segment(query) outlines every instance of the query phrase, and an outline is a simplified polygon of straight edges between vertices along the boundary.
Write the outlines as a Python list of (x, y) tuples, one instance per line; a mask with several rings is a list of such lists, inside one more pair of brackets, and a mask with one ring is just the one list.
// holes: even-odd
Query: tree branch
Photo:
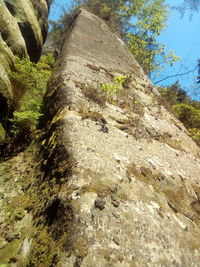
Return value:
[(170, 76), (168, 76), (162, 79), (155, 82), (153, 83), (156, 84), (157, 84), (165, 80), (170, 78), (183, 76), (188, 74), (196, 70), (197, 68), (198, 70), (198, 66), (195, 67), (195, 68), (191, 70), (184, 73), (172, 75)]

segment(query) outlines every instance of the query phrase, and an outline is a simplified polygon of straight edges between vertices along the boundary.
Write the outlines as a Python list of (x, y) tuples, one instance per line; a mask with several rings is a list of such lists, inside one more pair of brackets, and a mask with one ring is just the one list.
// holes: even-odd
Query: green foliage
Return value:
[(100, 90), (101, 90), (108, 93), (111, 96), (117, 92), (118, 91), (123, 89), (123, 83), (125, 80), (125, 76), (117, 76), (116, 78), (115, 76), (114, 82), (115, 80), (115, 85), (110, 85), (112, 84), (105, 83), (101, 85)]
[(193, 101), (188, 97), (186, 93), (180, 86), (178, 82), (171, 86), (172, 87), (159, 88), (159, 90), (165, 101), (166, 99), (167, 102), (167, 106), (165, 102), (166, 107), (173, 111), (176, 116), (184, 125), (188, 130), (191, 136), (196, 142), (199, 146), (200, 144), (200, 102), (198, 101)]
[(140, 10), (137, 15), (137, 19), (130, 32), (126, 36), (129, 48), (135, 58), (149, 76), (153, 72), (157, 72), (157, 76), (164, 68), (165, 63), (171, 65), (179, 59), (171, 49), (167, 54), (165, 45), (157, 43), (157, 38), (164, 29), (165, 27), (165, 22), (167, 18), (168, 8), (164, 0), (156, 0), (154, 1), (145, 1), (145, 3)]
[(166, 101), (172, 106), (178, 103), (186, 103), (190, 100), (187, 95), (185, 91), (181, 88), (178, 81), (177, 82), (169, 87), (162, 87), (158, 88), (159, 90), (159, 91)]
[(191, 136), (196, 142), (199, 146), (200, 144), (200, 107), (199, 109), (194, 107), (190, 104), (186, 104), (182, 103), (183, 104), (177, 104), (173, 106), (173, 108), (177, 116), (183, 123), (188, 130)]
[(52, 54), (48, 54), (41, 57), (40, 61), (37, 64), (32, 62), (27, 59), (21, 59), (16, 56), (15, 68), (10, 74), (10, 78), (15, 92), (21, 92), (17, 97), (17, 101), (15, 105), (16, 110), (13, 114), (13, 117), (10, 121), (12, 122), (12, 126), (11, 133), (18, 134), (24, 132), (29, 133), (33, 133), (36, 129), (39, 117), (41, 116), (40, 109), (45, 91), (46, 91), (47, 83), (51, 75), (52, 69), (54, 62), (54, 58)]
[(106, 97), (107, 101), (112, 102), (114, 102), (113, 95), (117, 93), (119, 91), (123, 89), (123, 84), (126, 78), (125, 76), (116, 76), (114, 80), (115, 84), (113, 85), (107, 83), (103, 83), (100, 87), (99, 89), (105, 93), (106, 95)]
[(182, 104), (177, 104), (173, 106), (173, 108), (175, 112), (178, 117), (184, 124), (187, 128), (200, 128), (200, 109), (197, 109), (193, 107), (193, 106), (189, 104), (181, 103)]
[(117, 30), (122, 34), (125, 33), (126, 30), (130, 21), (131, 17), (136, 16), (139, 11), (142, 7), (142, 5), (148, 0), (113, 0), (115, 1), (107, 0), (73, 0), (75, 6), (78, 6), (86, 8), (88, 10), (101, 18), (106, 21), (111, 28)]
[(200, 129), (198, 128), (189, 128), (188, 130), (191, 136), (196, 143), (200, 146)]
[(84, 84), (80, 84), (81, 88), (83, 91), (86, 97), (101, 106), (104, 106), (106, 102), (108, 102), (114, 104), (116, 103), (117, 99), (117, 94), (121, 91), (123, 90), (123, 83), (125, 82), (126, 78), (125, 76), (116, 76), (112, 84), (108, 83), (105, 83), (101, 84), (95, 88), (92, 86), (88, 86)]

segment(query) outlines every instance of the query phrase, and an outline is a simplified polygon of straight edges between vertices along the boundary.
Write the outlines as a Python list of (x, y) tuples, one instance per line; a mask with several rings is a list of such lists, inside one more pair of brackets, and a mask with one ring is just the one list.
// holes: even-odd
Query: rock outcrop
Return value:
[[(162, 99), (124, 44), (107, 26), (101, 19), (83, 10), (77, 16), (67, 33), (63, 47), (55, 68), (54, 76), (46, 96), (46, 124), (40, 154), (42, 175), (37, 182), (40, 186), (40, 219), (47, 227), (48, 238), (52, 238), (51, 244), (58, 244), (51, 249), (55, 266), (190, 266), (199, 266), (200, 258), (200, 222), (199, 218), (200, 206), (200, 149), (192, 140), (183, 125), (161, 104)], [(102, 84), (115, 85), (114, 77), (126, 77), (122, 88), (114, 94), (102, 91)], [(31, 254), (35, 261), (36, 255), (33, 245)], [(37, 244), (42, 241), (36, 238)]]
[(0, 17), (0, 83), (0, 100), (1, 112), (0, 117), (1, 121), (3, 121), (9, 109), (12, 104), (13, 100), (19, 92), (17, 92), (17, 89), (13, 90), (10, 83), (8, 72), (12, 66), (14, 62), (14, 56), (30, 58), (32, 61), (36, 61), (39, 59), (42, 47), (46, 37), (48, 27), (47, 24), (47, 19), (49, 7), (49, 0), (0, 0), (0, 8), (1, 12)]
[[(9, 261), (16, 266), (56, 266), (63, 267), (80, 266), (84, 267), (127, 266), (199, 266), (200, 258), (200, 149), (192, 140), (184, 127), (162, 104), (162, 99), (124, 44), (107, 26), (103, 21), (87, 11), (82, 10), (78, 13), (69, 29), (60, 55), (56, 64), (54, 74), (45, 98), (43, 135), (36, 153), (38, 164), (34, 174), (28, 169), (22, 168), (23, 179), (22, 183), (28, 183), (18, 190), (20, 198), (13, 194), (14, 204), (22, 203), (20, 207), (24, 206), (25, 212), (18, 212), (18, 223), (8, 229), (8, 233), (1, 241), (5, 255), (9, 255), (8, 250), (12, 248), (12, 257)], [(123, 80), (123, 89), (116, 79)], [(23, 164), (25, 156), (20, 158), (20, 164)], [(14, 245), (18, 255), (13, 255)], [(8, 183), (9, 179), (5, 179), (4, 183)], [(19, 185), (20, 179), (15, 178)], [(18, 169), (14, 166), (15, 174)]]

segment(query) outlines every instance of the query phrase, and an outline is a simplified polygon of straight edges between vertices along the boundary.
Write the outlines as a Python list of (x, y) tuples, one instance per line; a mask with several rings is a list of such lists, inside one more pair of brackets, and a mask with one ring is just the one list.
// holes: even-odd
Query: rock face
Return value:
[[(82, 9), (67, 32), (65, 41), (55, 69), (54, 76), (46, 96), (46, 126), (40, 153), (42, 176), (38, 179), (40, 207), (37, 211), (40, 216), (40, 223), (45, 225), (43, 229), (52, 241), (48, 241), (51, 246), (43, 253), (52, 253), (48, 263), (36, 252), (37, 245), (32, 245), (32, 264), (44, 261), (41, 266), (51, 266), (53, 260), (55, 266), (128, 266), (199, 266), (200, 258), (200, 165), (200, 149), (192, 140), (183, 126), (161, 103), (162, 99), (133, 58), (122, 41), (112, 33), (103, 21)], [(102, 91), (102, 84), (115, 85), (114, 78), (121, 76), (126, 77), (122, 89), (113, 94)], [(37, 237), (34, 244), (45, 245)]]
[[(6, 192), (1, 204), (5, 214), (9, 214), (5, 202), (8, 193), (14, 206), (21, 203), (17, 213), (11, 214), (17, 216), (18, 222), (10, 226), (5, 220), (1, 231), (7, 232), (0, 241), (0, 258), (5, 265), (8, 259), (12, 266), (39, 266), (46, 267), (53, 266), (66, 267), (79, 266), (84, 267), (125, 266), (199, 266), (200, 258), (200, 149), (192, 140), (183, 126), (161, 103), (161, 97), (135, 61), (122, 41), (112, 33), (103, 21), (90, 13), (83, 10), (78, 13), (69, 29), (60, 55), (56, 64), (54, 74), (45, 99), (45, 116), (43, 134), (36, 156), (38, 164), (34, 173), (23, 165), (28, 154), (19, 157), (18, 164), (11, 163), (2, 168), (8, 169), (12, 166), (17, 183), (22, 189), (18, 188), (18, 197), (13, 190), (13, 182), (2, 175), (8, 188), (12, 188), (11, 192)], [(23, 179), (17, 177), (17, 166), (22, 166), (19, 173)], [(123, 80), (123, 87), (119, 82)]]
[(37, 61), (40, 57), (41, 49), (46, 37), (47, 31), (47, 20), (49, 5), (49, 0), (0, 0), (0, 8), (1, 12), (0, 19), (0, 89), (0, 105), (4, 108), (1, 112), (0, 116), (2, 120), (7, 112), (16, 94), (20, 93), (15, 91), (11, 87), (10, 81), (7, 73), (10, 69), (14, 62), (14, 56), (25, 57), (29, 58), (33, 61)]

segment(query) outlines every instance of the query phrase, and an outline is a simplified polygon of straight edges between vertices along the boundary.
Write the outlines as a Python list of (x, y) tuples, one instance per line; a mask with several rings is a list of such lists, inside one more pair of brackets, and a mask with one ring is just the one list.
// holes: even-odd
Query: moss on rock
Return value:
[(4, 142), (6, 134), (6, 133), (2, 125), (1, 124), (0, 122), (0, 145)]

